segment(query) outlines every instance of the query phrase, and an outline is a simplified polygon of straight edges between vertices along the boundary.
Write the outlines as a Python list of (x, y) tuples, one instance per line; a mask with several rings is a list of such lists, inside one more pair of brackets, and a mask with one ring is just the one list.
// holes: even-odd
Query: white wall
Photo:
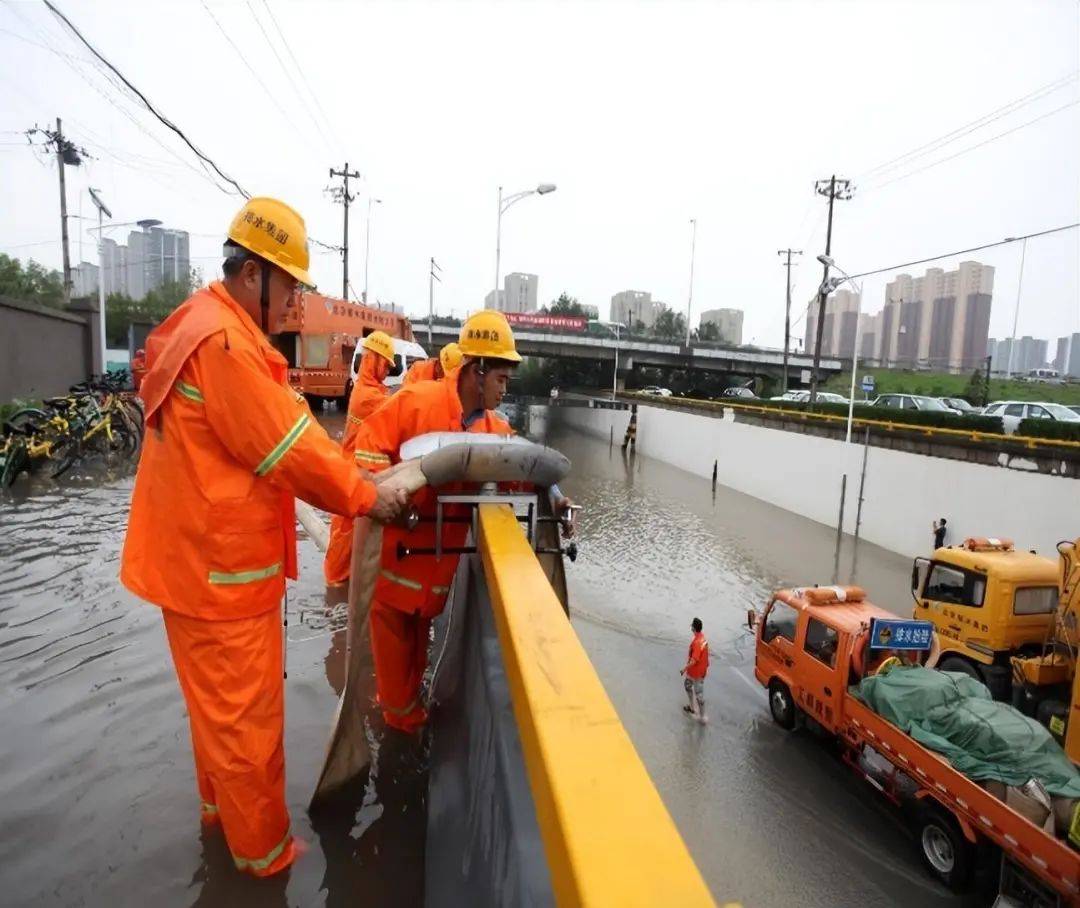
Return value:
[[(860, 537), (908, 557), (926, 554), (932, 547), (931, 521), (942, 516), (948, 519), (950, 545), (968, 536), (1012, 537), (1017, 546), (1056, 558), (1055, 542), (1080, 537), (1080, 480), (869, 447)], [(831, 439), (734, 422), (730, 409), (723, 419), (649, 406), (638, 405), (637, 451), (710, 480), (715, 460), (720, 483), (832, 527), (837, 525), (842, 473), (848, 474), (844, 530), (853, 534), (863, 447)], [(628, 411), (565, 407), (558, 410), (559, 421), (607, 441), (612, 428), (615, 444), (620, 445), (630, 416)]]

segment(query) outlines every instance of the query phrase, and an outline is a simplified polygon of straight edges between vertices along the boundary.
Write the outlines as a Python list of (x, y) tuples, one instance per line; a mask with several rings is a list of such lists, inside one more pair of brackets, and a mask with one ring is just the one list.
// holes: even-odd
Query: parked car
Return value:
[(657, 386), (647, 386), (641, 389), (641, 394), (664, 397), (671, 397), (672, 393), (670, 389)]
[(872, 406), (896, 409), (917, 410), (922, 411), (949, 413), (960, 415), (961, 411), (948, 406), (937, 398), (926, 396), (894, 393), (881, 395), (872, 402)]
[[(789, 390), (782, 395), (773, 397), (769, 400), (780, 401), (803, 402), (808, 402), (810, 397), (810, 392), (807, 390)], [(818, 400), (822, 402), (844, 404), (848, 404), (848, 399), (838, 394), (830, 392), (818, 391), (817, 396)]]
[(721, 397), (729, 399), (756, 399), (756, 396), (751, 389), (744, 387), (729, 387), (722, 391)]
[(979, 415), (982, 409), (975, 407), (966, 400), (962, 398), (954, 397), (943, 397), (939, 400), (946, 406), (959, 412), (965, 415)]
[(1080, 405), (1067, 405), (1068, 409), (1074, 412), (1080, 417)]
[(1012, 434), (1016, 432), (1021, 421), (1026, 418), (1048, 419), (1069, 422), (1080, 422), (1080, 414), (1061, 404), (1045, 402), (998, 401), (990, 404), (983, 411), (984, 415), (1001, 417), (1007, 434)]

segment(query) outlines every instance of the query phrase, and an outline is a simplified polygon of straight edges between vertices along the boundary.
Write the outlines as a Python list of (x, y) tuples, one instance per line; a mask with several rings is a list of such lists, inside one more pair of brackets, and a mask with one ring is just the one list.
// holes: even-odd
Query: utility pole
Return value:
[[(834, 203), (836, 199), (847, 200), (853, 196), (853, 188), (850, 180), (837, 178), (835, 174), (828, 180), (815, 181), (815, 192), (828, 198), (828, 219), (825, 257), (831, 257), (831, 244)], [(818, 293), (818, 310), (809, 402), (812, 407), (815, 403), (817, 391), (827, 292), (826, 287), (829, 276), (829, 264), (823, 264), (823, 278)]]
[(105, 268), (104, 253), (103, 217), (113, 218), (111, 212), (99, 195), (99, 190), (90, 187), (89, 193), (98, 212), (98, 223), (99, 291), (99, 328), (101, 348), (102, 364), (101, 373), (106, 372), (106, 351), (107, 347), (106, 332), (106, 299), (104, 285)]
[(792, 255), (802, 255), (802, 250), (794, 250), (790, 249), (778, 250), (777, 255), (786, 256), (785, 264), (787, 276), (786, 286), (785, 333), (783, 360), (783, 374), (782, 393), (788, 391), (788, 380), (789, 374), (788, 363), (790, 340), (791, 279)]
[(344, 210), (343, 245), (342, 249), (343, 263), (343, 282), (342, 297), (347, 300), (349, 296), (348, 292), (349, 276), (348, 258), (349, 252), (349, 206), (354, 197), (349, 192), (349, 179), (359, 179), (361, 174), (357, 171), (350, 171), (347, 160), (343, 169), (339, 171), (330, 168), (329, 173), (331, 178), (341, 177), (343, 181), (343, 187), (333, 187), (331, 191), (335, 199), (342, 202)]
[(437, 281), (442, 282), (436, 273), (436, 269), (442, 271), (435, 261), (433, 256), (430, 258), (429, 281), (429, 308), (428, 329), (427, 331), (429, 352), (433, 352), (433, 338), (432, 333), (433, 311), (433, 304), (434, 282)]
[(56, 125), (56, 148), (58, 165), (62, 236), (63, 280), (63, 298), (65, 307), (70, 305), (72, 288), (71, 270), (70, 263), (65, 180), (65, 161), (61, 119), (57, 116)]

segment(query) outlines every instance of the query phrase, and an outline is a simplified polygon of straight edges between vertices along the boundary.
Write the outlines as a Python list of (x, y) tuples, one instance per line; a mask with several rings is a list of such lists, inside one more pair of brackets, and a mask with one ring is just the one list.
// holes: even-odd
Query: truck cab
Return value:
[(893, 614), (867, 601), (863, 590), (856, 586), (784, 589), (777, 591), (759, 619), (753, 611), (747, 618), (756, 630), (755, 678), (768, 689), (770, 710), (775, 721), (784, 728), (792, 728), (800, 711), (833, 733), (837, 732), (842, 714), (841, 701), (847, 686), (858, 681), (867, 667), (863, 664), (866, 634), (872, 618), (896, 618)]
[(1028, 552), (1016, 551), (1010, 539), (969, 538), (960, 546), (939, 548), (930, 558), (917, 558), (913, 564), (911, 589), (915, 604), (913, 618), (932, 621), (942, 647), (939, 669), (966, 673), (987, 685), (995, 699), (1009, 700), (1012, 693), (1012, 656), (1036, 654), (1052, 632), (1058, 600), (1058, 564), (1053, 560)]

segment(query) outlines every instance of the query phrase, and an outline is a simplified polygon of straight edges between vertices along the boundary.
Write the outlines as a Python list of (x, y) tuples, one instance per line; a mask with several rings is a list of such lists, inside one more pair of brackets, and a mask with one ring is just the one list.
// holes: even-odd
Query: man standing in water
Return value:
[(121, 563), (121, 581), (131, 592), (162, 608), (168, 643), (188, 711), (203, 825), (221, 826), (236, 868), (264, 877), (285, 870), (296, 856), (285, 799), (282, 602), (286, 578), (297, 577), (294, 495), (335, 514), (393, 520), (405, 503), (404, 491), (395, 494), (373, 484), (317, 423), (301, 397), (287, 386), (287, 362), (266, 338), (271, 308), (282, 309), (299, 285), (311, 285), (305, 224), (292, 208), (273, 198), (251, 198), (233, 220), (224, 246), (224, 279), (198, 291), (156, 328), (147, 341), (147, 370), (141, 386), (146, 426)]
[(679, 671), (684, 677), (684, 687), (690, 704), (683, 707), (684, 712), (693, 716), (703, 724), (707, 722), (704, 701), (704, 680), (708, 670), (709, 658), (708, 642), (703, 633), (703, 625), (701, 620), (695, 616), (691, 625), (693, 635), (689, 648), (687, 664)]

